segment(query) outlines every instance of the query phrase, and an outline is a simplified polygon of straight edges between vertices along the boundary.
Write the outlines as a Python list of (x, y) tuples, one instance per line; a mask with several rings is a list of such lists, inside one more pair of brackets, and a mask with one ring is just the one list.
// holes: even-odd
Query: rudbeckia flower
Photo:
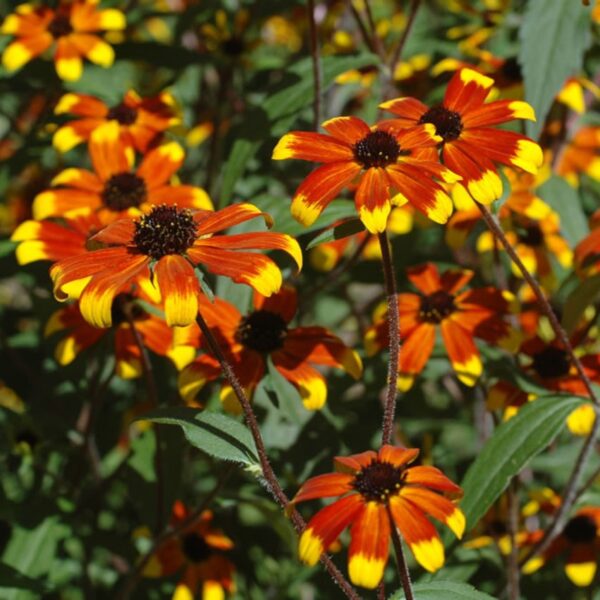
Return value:
[(61, 152), (66, 152), (80, 143), (89, 139), (93, 131), (108, 121), (116, 121), (119, 125), (121, 143), (128, 147), (132, 147), (140, 153), (144, 153), (159, 141), (163, 132), (181, 121), (175, 113), (175, 100), (169, 92), (163, 92), (154, 97), (142, 98), (135, 92), (131, 90), (125, 94), (122, 102), (110, 107), (101, 100), (93, 96), (68, 92), (60, 99), (55, 108), (55, 114), (73, 114), (79, 118), (58, 128), (53, 137), (53, 145)]
[[(190, 600), (194, 598), (202, 598), (206, 600), (223, 600), (225, 593), (233, 593), (235, 589), (234, 575), (235, 567), (225, 553), (234, 547), (233, 541), (212, 525), (213, 513), (207, 510), (202, 513), (198, 519), (184, 528), (182, 532), (159, 545), (156, 551), (142, 572), (144, 577), (168, 577), (180, 572), (180, 578), (173, 593), (172, 600)], [(182, 502), (177, 501), (173, 507), (172, 526), (176, 529), (189, 518), (190, 512)]]
[(345, 528), (350, 526), (349, 575), (353, 584), (372, 589), (380, 583), (387, 562), (391, 528), (396, 527), (410, 548), (417, 562), (428, 571), (434, 572), (444, 565), (444, 549), (438, 533), (427, 517), (432, 517), (448, 526), (459, 539), (463, 535), (466, 518), (453, 501), (461, 497), (463, 491), (434, 466), (409, 466), (417, 457), (419, 450), (384, 445), (378, 452), (368, 451), (346, 457), (335, 457), (336, 473), (317, 476), (310, 479), (302, 486), (292, 501), (293, 504), (318, 498), (341, 497), (311, 518), (299, 541), (299, 556), (302, 561), (314, 566), (321, 556), (337, 539)]
[[(152, 312), (147, 311), (131, 294), (121, 294), (115, 298), (113, 307), (114, 353), (116, 362), (115, 369), (118, 376), (125, 379), (140, 377), (142, 373), (142, 367), (140, 351), (127, 316), (132, 320), (145, 347), (160, 356), (168, 356), (178, 369), (185, 367), (195, 356), (195, 337), (189, 328), (170, 328), (164, 320)], [(53, 313), (46, 325), (44, 333), (46, 337), (59, 332), (62, 336), (56, 347), (54, 355), (57, 362), (62, 366), (70, 364), (85, 350), (93, 346), (108, 335), (109, 331), (91, 326), (82, 316), (77, 304), (72, 304)], [(145, 302), (155, 310), (160, 310), (160, 306), (154, 304), (146, 297)]]
[(114, 222), (92, 237), (92, 241), (108, 247), (64, 259), (54, 264), (50, 270), (56, 298), (61, 301), (80, 298), (81, 313), (88, 322), (97, 327), (109, 327), (112, 323), (111, 309), (115, 295), (131, 285), (135, 278), (149, 278), (152, 269), (153, 284), (159, 291), (164, 304), (166, 320), (170, 326), (186, 326), (195, 321), (201, 289), (194, 267), (199, 264), (214, 274), (231, 278), (234, 282), (247, 284), (267, 296), (279, 290), (282, 282), (281, 272), (274, 262), (266, 256), (247, 251), (251, 249), (280, 249), (291, 255), (300, 269), (302, 264), (301, 250), (296, 240), (285, 234), (263, 232), (228, 235), (216, 235), (225, 229), (266, 214), (251, 204), (237, 204), (215, 212), (203, 211), (193, 213), (189, 210), (166, 205), (154, 206), (150, 212), (136, 219), (126, 218)]
[(212, 209), (212, 204), (207, 194), (202, 188), (186, 185), (170, 185), (169, 180), (184, 161), (184, 152), (179, 144), (172, 142), (156, 147), (146, 154), (137, 168), (133, 168), (134, 153), (121, 142), (120, 125), (115, 121), (111, 121), (94, 130), (90, 139), (89, 150), (94, 172), (77, 168), (69, 168), (59, 173), (51, 182), (57, 188), (43, 192), (36, 197), (33, 206), (34, 218), (38, 220), (53, 216), (70, 216), (78, 213), (98, 211), (104, 219), (122, 217), (126, 215), (138, 215), (152, 205), (165, 204), (204, 210)]
[[(526, 361), (525, 368), (535, 379), (539, 383), (548, 389), (588, 397), (588, 391), (562, 344), (556, 340), (546, 342), (536, 335), (521, 345), (520, 352)], [(596, 413), (592, 404), (586, 403), (574, 410), (567, 419), (567, 426), (574, 435), (587, 436), (592, 428), (596, 417)], [(579, 357), (582, 366), (591, 381), (598, 381), (600, 377), (600, 354), (587, 354)]]
[(536, 557), (524, 565), (523, 573), (532, 573), (550, 560), (563, 553), (568, 553), (565, 566), (565, 572), (570, 581), (579, 587), (586, 587), (590, 585), (595, 577), (600, 556), (600, 508), (593, 506), (586, 506), (579, 509), (567, 523), (560, 535), (556, 537), (546, 552), (540, 557)]
[[(200, 312), (231, 363), (246, 393), (250, 396), (266, 372), (266, 359), (269, 355), (274, 367), (298, 389), (305, 408), (309, 410), (321, 409), (327, 399), (327, 387), (324, 377), (312, 365), (331, 366), (343, 369), (355, 378), (359, 378), (362, 372), (360, 356), (324, 327), (290, 327), (290, 323), (296, 313), (297, 295), (293, 288), (286, 286), (269, 298), (254, 293), (253, 310), (244, 316), (232, 304), (217, 298), (212, 302), (200, 298)], [(221, 373), (220, 365), (211, 354), (204, 354), (181, 372), (179, 383), (180, 392), (188, 402), (194, 399), (206, 382), (218, 378)], [(227, 408), (239, 411), (239, 405), (230, 387), (226, 385), (222, 388), (221, 399)]]
[(542, 151), (537, 144), (525, 136), (509, 131), (497, 129), (493, 126), (515, 119), (525, 119), (536, 120), (531, 106), (523, 101), (511, 100), (501, 100), (485, 103), (494, 83), (492, 79), (466, 67), (456, 72), (449, 83), (442, 103), (430, 108), (418, 100), (410, 97), (399, 98), (383, 103), (380, 107), (395, 114), (397, 118), (385, 122), (392, 127), (403, 128), (425, 124), (434, 124), (437, 135), (441, 138), (441, 154), (443, 163), (462, 178), (461, 183), (478, 202), (488, 204), (502, 196), (502, 184), (495, 163), (517, 167), (531, 173), (536, 173), (543, 161)]
[(311, 225), (340, 191), (357, 181), (358, 185), (354, 194), (355, 205), (360, 218), (370, 233), (385, 232), (392, 205), (402, 205), (408, 202), (432, 220), (444, 224), (452, 212), (452, 203), (446, 192), (433, 178), (451, 182), (460, 178), (436, 161), (435, 147), (440, 140), (431, 124), (413, 128), (408, 131), (389, 130), (378, 127), (371, 128), (361, 119), (349, 116), (334, 118), (321, 125), (331, 135), (309, 132), (292, 132), (283, 136), (273, 151), (273, 159), (278, 160), (292, 158), (325, 163), (313, 171), (299, 186), (293, 198), (291, 210), (294, 217), (303, 225)]
[[(436, 331), (438, 325), (452, 365), (458, 378), (466, 385), (473, 386), (483, 371), (479, 351), (473, 339), (478, 337), (492, 343), (510, 345), (514, 343), (512, 330), (504, 318), (511, 311), (512, 294), (490, 287), (460, 291), (474, 275), (473, 271), (461, 270), (449, 270), (440, 275), (435, 265), (428, 263), (408, 269), (407, 277), (420, 293), (402, 293), (398, 295), (400, 314), (400, 332), (402, 343), (399, 360), (399, 370), (398, 389), (405, 391), (411, 387), (416, 376), (423, 370), (434, 348)], [(379, 310), (375, 316), (375, 324), (368, 329), (365, 336), (365, 343), (368, 355), (372, 355), (388, 346), (388, 323), (385, 310)]]
[(56, 10), (45, 6), (36, 7), (31, 4), (18, 5), (15, 12), (7, 16), (0, 29), (0, 33), (16, 36), (16, 40), (9, 44), (4, 51), (2, 57), (3, 66), (9, 71), (16, 70), (51, 47), (55, 45), (54, 60), (57, 73), (62, 80), (73, 81), (78, 80), (82, 73), (82, 58), (86, 58), (92, 62), (103, 67), (110, 67), (114, 60), (114, 50), (100, 37), (102, 32), (120, 30), (125, 28), (126, 23), (124, 14), (116, 9), (107, 9), (101, 10), (97, 9), (98, 0), (76, 0), (69, 2), (63, 0), (59, 2)]

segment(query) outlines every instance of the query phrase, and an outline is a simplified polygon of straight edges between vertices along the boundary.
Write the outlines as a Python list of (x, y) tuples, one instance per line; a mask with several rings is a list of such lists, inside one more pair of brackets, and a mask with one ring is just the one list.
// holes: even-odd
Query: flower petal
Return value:
[(298, 132), (290, 132), (282, 137), (274, 149), (272, 157), (275, 160), (280, 160), (292, 158), (322, 163), (329, 163), (341, 161), (350, 161), (354, 159), (354, 155), (351, 148), (348, 144), (330, 136), (312, 132)]
[(291, 501), (295, 504), (301, 502), (318, 498), (326, 498), (330, 497), (341, 496), (349, 492), (353, 489), (351, 484), (353, 480), (353, 475), (342, 473), (333, 473), (316, 476), (311, 478), (304, 483)]
[(193, 268), (187, 260), (179, 255), (167, 255), (158, 260), (154, 268), (154, 274), (164, 302), (166, 322), (170, 326), (187, 326), (195, 321), (198, 310), (198, 302), (197, 297), (200, 292), (199, 283)]

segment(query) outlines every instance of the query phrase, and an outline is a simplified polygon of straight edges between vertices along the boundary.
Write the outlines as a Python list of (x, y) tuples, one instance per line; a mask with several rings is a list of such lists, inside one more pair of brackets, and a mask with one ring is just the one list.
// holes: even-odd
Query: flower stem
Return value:
[(566, 333), (560, 324), (541, 287), (525, 266), (511, 244), (506, 237), (499, 223), (486, 207), (478, 203), (479, 208), (488, 227), (492, 233), (502, 244), (510, 257), (519, 269), (536, 296), (544, 313), (548, 318), (557, 339), (561, 342), (574, 365), (590, 396), (596, 407), (596, 417), (591, 431), (584, 443), (575, 464), (562, 496), (561, 504), (551, 523), (540, 542), (525, 556), (521, 559), (520, 564), (524, 564), (533, 557), (543, 552), (547, 549), (554, 538), (562, 529), (566, 523), (569, 512), (576, 500), (581, 478), (593, 453), (600, 428), (600, 416), (598, 412), (599, 400), (581, 363), (576, 355)]
[(321, 66), (318, 45), (317, 25), (315, 19), (315, 9), (314, 0), (308, 0), (307, 4), (309, 25), (310, 45), (312, 63), (313, 69), (314, 91), (313, 108), (314, 112), (313, 123), (314, 130), (317, 131), (321, 120)]
[(384, 231), (378, 235), (382, 256), (382, 260), (388, 307), (387, 316), (388, 320), (389, 354), (386, 397), (384, 407), (384, 413), (382, 427), (382, 445), (391, 443), (393, 435), (394, 420), (397, 391), (397, 384), (399, 368), (400, 337), (399, 308), (394, 269), (387, 233)]
[(411, 582), (410, 573), (405, 559), (401, 540), (394, 522), (391, 512), (390, 507), (386, 506), (387, 511), (390, 524), (391, 537), (395, 552), (397, 566), (402, 586), (406, 600), (414, 600), (414, 596)]
[[(200, 312), (197, 317), (198, 324), (211, 352), (219, 362), (222, 371), (233, 391), (242, 408), (246, 422), (255, 443), (262, 472), (268, 491), (289, 516), (296, 531), (300, 533), (305, 529), (306, 523), (298, 511), (293, 507), (278, 481), (269, 461), (256, 416), (243, 388), (231, 365), (225, 356), (213, 334)], [(327, 555), (323, 554), (320, 560), (334, 581), (351, 600), (361, 600), (354, 589)]]
[(575, 367), (579, 376), (584, 384), (590, 397), (596, 405), (600, 405), (600, 402), (593, 389), (589, 378), (585, 372), (579, 359), (575, 354), (569, 339), (566, 333), (560, 324), (544, 292), (539, 284), (527, 269), (511, 244), (506, 237), (500, 225), (497, 220), (484, 205), (477, 203), (478, 207), (482, 214), (486, 224), (494, 236), (501, 242), (511, 259), (516, 265), (522, 274), (525, 280), (533, 291), (540, 305), (542, 310), (549, 320), (556, 337), (561, 342)]

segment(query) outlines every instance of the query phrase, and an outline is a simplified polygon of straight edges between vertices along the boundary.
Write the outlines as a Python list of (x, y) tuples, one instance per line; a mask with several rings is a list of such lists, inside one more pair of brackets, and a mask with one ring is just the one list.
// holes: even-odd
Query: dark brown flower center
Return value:
[(73, 32), (73, 28), (67, 15), (57, 14), (53, 19), (48, 26), (48, 32), (56, 39), (67, 35)]
[(101, 195), (103, 202), (107, 208), (116, 211), (121, 211), (133, 207), (138, 207), (147, 199), (147, 190), (145, 180), (132, 173), (125, 172), (111, 176), (106, 182)]
[(440, 290), (429, 295), (422, 297), (419, 315), (422, 320), (431, 323), (439, 323), (457, 309), (454, 303), (454, 296), (442, 290)]
[(552, 346), (549, 346), (534, 356), (532, 366), (536, 373), (542, 378), (553, 378), (565, 376), (570, 372), (570, 363), (568, 355), (566, 351)]
[(520, 242), (528, 246), (533, 247), (538, 247), (542, 245), (544, 239), (543, 234), (539, 226), (535, 224), (531, 224), (517, 229), (517, 236)]
[(182, 537), (181, 546), (182, 550), (185, 556), (189, 561), (197, 563), (207, 560), (210, 556), (212, 552), (211, 548), (206, 542), (203, 537), (195, 533), (189, 533)]
[(179, 209), (174, 206), (161, 205), (153, 207), (152, 211), (135, 222), (135, 230), (133, 242), (139, 251), (156, 260), (170, 254), (184, 254), (193, 244), (197, 238), (196, 225), (191, 212), (186, 209)]
[(443, 138), (444, 142), (452, 141), (459, 137), (463, 129), (463, 125), (461, 117), (459, 113), (449, 110), (442, 105), (438, 105), (431, 108), (419, 119), (420, 124), (430, 123), (434, 125), (436, 129), (436, 133)]
[(137, 109), (131, 107), (124, 104), (120, 104), (110, 109), (107, 115), (107, 120), (114, 120), (118, 121), (122, 125), (131, 125), (136, 121), (137, 117)]
[(227, 39), (222, 42), (221, 46), (223, 53), (232, 56), (236, 57), (242, 54), (245, 48), (243, 40), (236, 36)]
[(597, 528), (596, 524), (592, 518), (586, 515), (580, 515), (573, 518), (568, 522), (563, 531), (563, 535), (572, 543), (590, 543), (594, 541), (597, 535)]
[(238, 327), (236, 333), (236, 338), (243, 346), (262, 353), (269, 353), (282, 347), (287, 334), (287, 325), (284, 319), (276, 313), (264, 310), (258, 310), (243, 318)]
[(404, 483), (405, 470), (395, 466), (390, 463), (374, 461), (369, 465), (356, 474), (353, 484), (354, 489), (358, 492), (368, 501), (376, 501), (382, 503), (387, 503), (390, 496), (396, 494)]
[(393, 135), (383, 130), (378, 130), (369, 133), (362, 139), (353, 146), (353, 151), (356, 161), (363, 165), (365, 169), (376, 167), (383, 167), (395, 163), (402, 154), (400, 146)]

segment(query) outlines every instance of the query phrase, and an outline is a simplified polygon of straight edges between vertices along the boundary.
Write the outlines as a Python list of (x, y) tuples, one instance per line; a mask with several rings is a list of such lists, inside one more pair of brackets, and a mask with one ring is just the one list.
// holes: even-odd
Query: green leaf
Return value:
[(229, 417), (217, 413), (203, 412), (187, 407), (168, 407), (146, 413), (140, 420), (146, 420), (161, 424), (176, 425), (181, 427), (187, 440), (195, 447), (218, 459), (241, 463), (251, 470), (260, 469), (257, 453), (252, 437), (248, 429), (241, 423)]
[(573, 332), (586, 308), (598, 300), (600, 296), (600, 275), (596, 275), (588, 279), (583, 280), (568, 297), (564, 306), (562, 321), (562, 325), (569, 333)]
[(553, 395), (540, 398), (522, 407), (513, 418), (499, 426), (480, 452), (475, 461), (468, 470), (462, 483), (464, 498), (460, 505), (467, 519), (467, 530), (474, 526), (486, 512), (508, 485), (513, 476), (522, 470), (528, 461), (548, 446), (564, 425), (566, 417), (583, 402), (581, 398), (563, 395)]
[(560, 227), (562, 233), (571, 246), (574, 246), (580, 241), (589, 233), (589, 229), (587, 220), (581, 204), (581, 199), (578, 191), (572, 187), (563, 179), (557, 176), (553, 176), (538, 189), (539, 195), (551, 208), (557, 212), (560, 218)]
[(525, 100), (533, 106), (536, 112), (537, 122), (526, 122), (526, 133), (535, 139), (539, 136), (553, 101), (555, 97), (569, 77), (579, 74), (582, 69), (584, 52), (590, 40), (590, 9), (583, 6), (581, 2), (574, 2), (570, 0), (530, 0), (527, 4), (523, 22), (519, 34), (521, 43), (518, 60), (522, 68), (525, 91)]
[(359, 219), (352, 219), (334, 227), (328, 229), (313, 238), (308, 244), (306, 248), (307, 250), (320, 244), (345, 238), (356, 234), (364, 230), (364, 226)]
[[(220, 197), (220, 206), (230, 202), (236, 182), (243, 174), (247, 164), (265, 140), (265, 131), (274, 131), (270, 124), (276, 124), (277, 129), (283, 132), (292, 125), (300, 110), (313, 100), (314, 87), (312, 77), (312, 63), (310, 58), (302, 58), (286, 70), (293, 83), (269, 95), (265, 101), (248, 114), (238, 132), (227, 162), (224, 169)], [(357, 56), (325, 57), (322, 61), (322, 88), (324, 93), (338, 75), (346, 71), (377, 63), (377, 59), (374, 55), (365, 53)]]
[[(477, 591), (473, 586), (463, 583), (458, 583), (451, 581), (437, 581), (428, 583), (414, 584), (413, 589), (416, 600), (439, 600), (442, 598), (445, 600), (493, 600), (493, 597), (485, 593)], [(405, 600), (405, 595), (401, 589), (393, 595), (390, 600)]]
[[(12, 534), (3, 555), (3, 562), (7, 567), (12, 567), (25, 577), (36, 578), (49, 572), (55, 559), (58, 542), (68, 534), (68, 529), (55, 515), (46, 519), (34, 529), (28, 529), (18, 526), (13, 527)], [(29, 591), (25, 591), (24, 586), (19, 589), (4, 590), (1, 596), (3, 600), (27, 600), (40, 597), (36, 594), (32, 595)]]

